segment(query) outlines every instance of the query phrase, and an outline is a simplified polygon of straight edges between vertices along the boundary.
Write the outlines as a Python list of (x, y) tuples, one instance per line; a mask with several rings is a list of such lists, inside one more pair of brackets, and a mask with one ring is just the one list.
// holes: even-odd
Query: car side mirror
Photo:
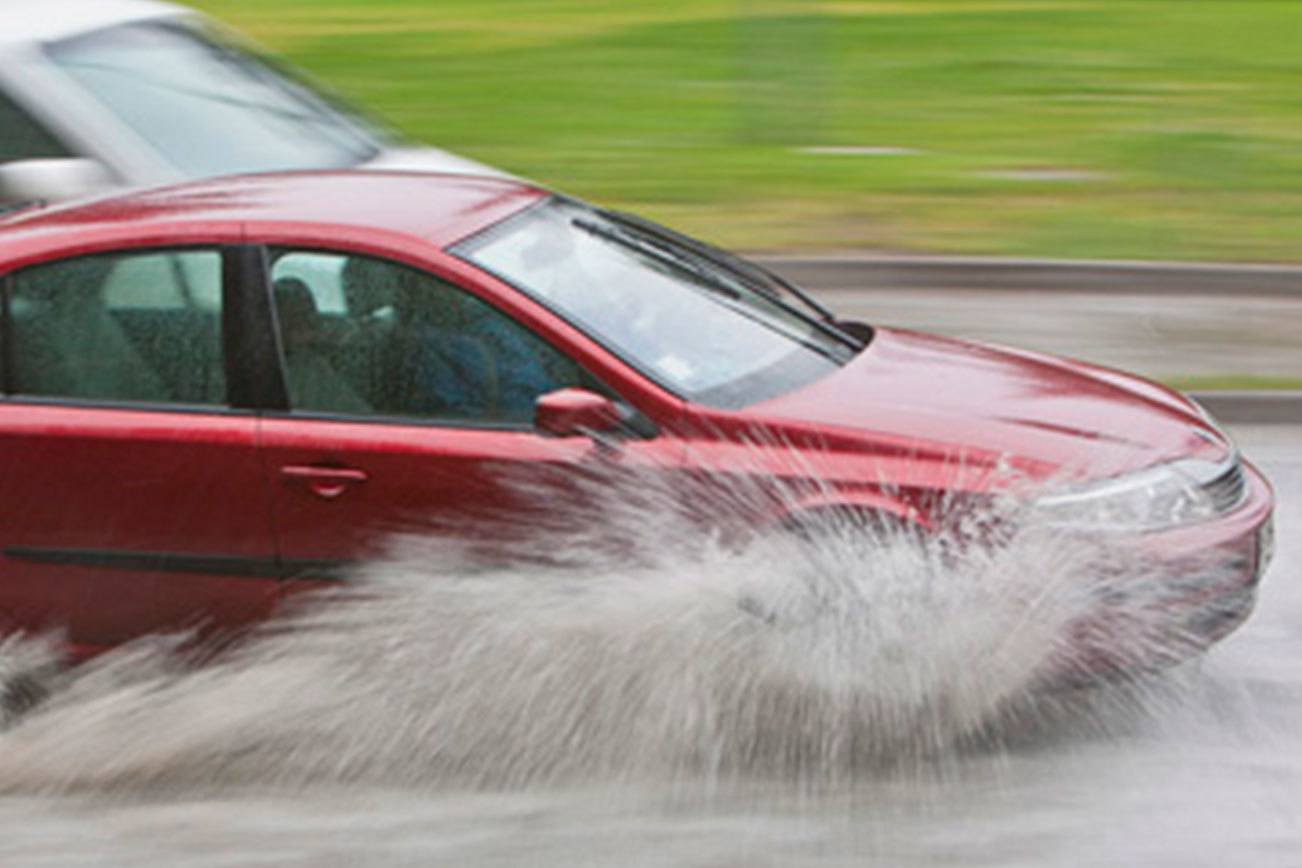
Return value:
[(610, 399), (587, 390), (576, 388), (565, 388), (539, 396), (535, 404), (535, 426), (541, 432), (560, 437), (581, 435), (589, 436), (613, 431), (621, 427), (623, 419), (617, 405)]
[(112, 174), (104, 164), (92, 159), (69, 157), (19, 160), (0, 164), (0, 202), (57, 201), (92, 193), (112, 186), (114, 180)]

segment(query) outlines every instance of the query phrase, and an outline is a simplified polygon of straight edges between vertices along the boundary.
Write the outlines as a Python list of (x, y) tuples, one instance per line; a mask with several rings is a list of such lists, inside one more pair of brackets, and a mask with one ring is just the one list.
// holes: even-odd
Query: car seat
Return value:
[(14, 342), (12, 382), (17, 393), (61, 397), (150, 402), (165, 402), (174, 399), (158, 374), (149, 366), (105, 306), (101, 290), (109, 265), (101, 260), (79, 260), (46, 267), (18, 275), (11, 304), (11, 325)]
[(312, 292), (305, 282), (297, 278), (287, 277), (275, 281), (273, 289), (284, 359), (284, 368), (292, 407), (304, 410), (349, 413), (368, 413), (373, 409), (336, 370), (324, 351), (329, 336), (321, 321)]

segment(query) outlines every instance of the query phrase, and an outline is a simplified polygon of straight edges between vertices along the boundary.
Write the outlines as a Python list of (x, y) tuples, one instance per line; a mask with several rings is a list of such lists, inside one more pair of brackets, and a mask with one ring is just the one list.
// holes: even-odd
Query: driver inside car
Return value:
[(553, 354), (545, 344), (494, 308), (462, 290), (437, 279), (385, 263), (358, 257), (350, 259), (343, 270), (343, 283), (352, 314), (360, 320), (364, 346), (359, 350), (372, 356), (371, 371), (386, 378), (383, 384), (372, 379), (379, 409), (405, 414), (487, 421), (531, 422), (535, 398), (562, 385), (548, 370), (543, 359)]

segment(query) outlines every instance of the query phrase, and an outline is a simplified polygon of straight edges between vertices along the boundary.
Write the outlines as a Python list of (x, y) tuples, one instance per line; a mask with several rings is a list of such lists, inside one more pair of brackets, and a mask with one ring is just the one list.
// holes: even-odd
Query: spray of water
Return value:
[[(45, 681), (50, 697), (0, 734), (0, 787), (10, 791), (264, 785), (367, 781), (418, 787), (536, 787), (590, 781), (775, 779), (815, 787), (906, 763), (927, 762), (1046, 707), (1045, 681), (1092, 665), (1080, 642), (1101, 601), (1127, 613), (1129, 651), (1114, 634), (1108, 648), (1148, 656), (1172, 634), (1140, 587), (1167, 587), (1170, 576), (1096, 541), (1030, 522), (1014, 503), (989, 504), (927, 537), (901, 525), (826, 514), (797, 533), (718, 534), (700, 531), (701, 510), (751, 518), (775, 497), (773, 480), (748, 484), (742, 476), (687, 480), (612, 465), (600, 471), (564, 471), (568, 498), (541, 511), (533, 533), (499, 544), (491, 554), (447, 542), (447, 532), (395, 538), (388, 557), (363, 567), (335, 592), (303, 599), (247, 641), (199, 664), (179, 650), (174, 637), (152, 637)], [(53, 646), (11, 640), (0, 653), (11, 672), (43, 672)], [(538, 498), (548, 497), (552, 480), (535, 478), (515, 483)], [(484, 525), (453, 536), (511, 537)], [(993, 544), (973, 542), (978, 529), (999, 528)]]

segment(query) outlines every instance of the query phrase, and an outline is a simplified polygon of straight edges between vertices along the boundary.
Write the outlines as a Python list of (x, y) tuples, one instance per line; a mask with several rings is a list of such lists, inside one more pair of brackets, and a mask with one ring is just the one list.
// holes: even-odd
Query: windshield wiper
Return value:
[[(834, 313), (813, 299), (805, 292), (779, 276), (751, 262), (667, 228), (634, 214), (603, 209), (597, 213), (644, 236), (649, 236), (682, 256), (678, 248), (682, 248), (717, 269), (724, 271), (743, 285), (792, 315), (808, 323), (829, 337), (857, 351), (861, 350), (866, 343), (843, 330)], [(785, 291), (801, 302), (807, 310), (803, 311), (786, 301), (780, 291)]]
[(585, 232), (621, 246), (688, 275), (694, 284), (711, 293), (725, 298), (723, 305), (734, 312), (839, 364), (844, 363), (845, 359), (839, 358), (826, 347), (810, 341), (757, 312), (744, 303), (743, 293), (710, 269), (665, 243), (643, 237), (640, 233), (626, 229), (603, 225), (577, 216), (571, 220), (572, 225)]
[(709, 289), (737, 302), (742, 298), (741, 292), (715, 276), (695, 262), (678, 254), (670, 247), (622, 229), (607, 226), (581, 218), (572, 218), (572, 224), (585, 232), (620, 245), (688, 274), (697, 282)]
[(768, 269), (729, 252), (709, 245), (632, 213), (612, 210), (601, 210), (602, 214), (611, 220), (684, 247), (714, 264), (731, 272), (743, 280), (750, 286), (776, 301), (781, 302), (780, 293), (773, 290), (785, 291), (798, 300), (820, 320), (835, 325), (836, 317), (832, 311), (821, 304), (800, 288)]

